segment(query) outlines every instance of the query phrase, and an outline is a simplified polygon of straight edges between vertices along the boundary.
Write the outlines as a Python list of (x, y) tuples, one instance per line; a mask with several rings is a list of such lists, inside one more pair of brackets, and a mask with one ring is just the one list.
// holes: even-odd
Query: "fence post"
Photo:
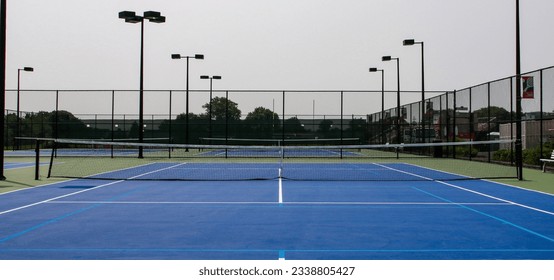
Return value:
[(40, 140), (36, 138), (35, 143), (35, 180), (39, 180), (40, 170)]

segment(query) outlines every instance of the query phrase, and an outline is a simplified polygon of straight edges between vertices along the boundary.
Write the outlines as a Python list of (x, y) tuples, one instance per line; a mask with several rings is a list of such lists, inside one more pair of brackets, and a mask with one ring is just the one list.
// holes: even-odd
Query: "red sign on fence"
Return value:
[(533, 77), (529, 76), (524, 76), (522, 77), (523, 83), (523, 87), (522, 98), (525, 99), (533, 99), (534, 97), (534, 84)]

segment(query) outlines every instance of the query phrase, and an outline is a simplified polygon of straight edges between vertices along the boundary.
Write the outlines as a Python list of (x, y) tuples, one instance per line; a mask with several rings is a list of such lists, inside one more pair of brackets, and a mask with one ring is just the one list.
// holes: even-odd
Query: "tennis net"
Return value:
[(356, 145), (360, 144), (360, 138), (298, 138), (276, 139), (241, 138), (200, 138), (200, 143), (208, 145), (222, 145), (245, 146), (245, 145), (252, 146), (322, 146), (352, 145)]
[[(276, 180), (371, 181), (453, 180), (506, 178), (517, 178), (517, 168), (509, 163), (494, 162), (491, 155), (502, 147), (509, 149), (513, 145), (512, 141), (489, 141), (415, 144), (318, 146), (303, 145), (299, 146), (258, 146), (149, 144), (57, 139), (41, 146), (52, 145), (48, 177), (124, 180), (203, 180), (207, 181), (254, 180)], [(143, 158), (138, 158), (138, 149), (142, 149)]]

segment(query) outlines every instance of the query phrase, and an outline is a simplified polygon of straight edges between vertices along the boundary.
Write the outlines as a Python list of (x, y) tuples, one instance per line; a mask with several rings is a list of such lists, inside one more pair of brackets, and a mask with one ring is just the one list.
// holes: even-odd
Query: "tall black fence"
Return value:
[[(223, 90), (189, 90), (189, 114), (185, 116), (186, 92), (182, 90), (161, 90), (145, 91), (144, 137), (153, 141), (177, 143), (206, 143), (212, 139), (279, 139), (286, 144), (288, 139), (356, 139), (359, 144), (441, 142), (515, 139), (515, 77), (510, 77), (459, 90), (448, 92), (426, 92), (427, 100), (417, 102), (420, 91), (404, 91), (400, 93), (403, 105), (398, 109), (396, 105), (396, 91), (315, 91)], [(18, 93), (12, 90), (6, 92), (6, 108), (14, 108), (19, 97), (22, 111), (5, 110), (5, 149), (24, 148), (25, 142), (17, 141), (16, 137), (40, 137), (113, 140), (138, 138), (138, 91), (104, 90), (23, 90)], [(548, 157), (554, 145), (554, 66), (524, 74), (522, 136), (525, 164), (538, 165), (540, 157)], [(502, 161), (514, 164), (513, 145), (507, 144), (496, 147), (475, 147), (444, 151), (444, 156), (490, 161)], [(385, 108), (381, 107), (383, 97)]]

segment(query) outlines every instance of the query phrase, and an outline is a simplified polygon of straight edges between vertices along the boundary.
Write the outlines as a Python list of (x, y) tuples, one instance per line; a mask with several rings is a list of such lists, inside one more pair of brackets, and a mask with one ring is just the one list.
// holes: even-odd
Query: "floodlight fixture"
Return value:
[(201, 74), (200, 79), (214, 79), (219, 80), (223, 78), (220, 76), (214, 76), (202, 75)]
[(165, 16), (162, 16), (160, 12), (154, 11), (150, 11), (144, 12), (143, 16), (136, 15), (136, 13), (132, 11), (123, 11), (119, 13), (119, 18), (125, 20), (125, 22), (130, 23), (138, 23), (143, 22), (145, 18), (146, 19), (151, 22), (158, 23), (164, 23), (166, 20)]
[(157, 23), (164, 23), (166, 22), (166, 18), (165, 16), (161, 16), (153, 19), (149, 19), (150, 22)]
[(383, 56), (382, 59), (382, 61), (391, 61), (392, 59), (392, 57), (390, 56)]
[(144, 13), (144, 18), (148, 19), (149, 20), (155, 20), (160, 18), (161, 17), (162, 17), (160, 12), (154, 11), (147, 11), (145, 12)]
[(34, 70), (34, 68), (32, 67), (25, 67), (21, 70), (29, 72), (33, 72)]
[(184, 58), (187, 59), (192, 58), (200, 60), (202, 60), (204, 59), (204, 55), (202, 54), (196, 54), (193, 56), (183, 56), (180, 54), (172, 54), (171, 57), (173, 59), (180, 59)]
[(123, 12), (119, 12), (119, 17), (120, 19), (124, 19), (126, 20), (131, 18), (135, 18), (136, 17), (136, 13), (132, 11), (121, 11)]
[(142, 17), (138, 16), (136, 16), (131, 18), (127, 18), (126, 17), (125, 22), (130, 23), (142, 23), (143, 21)]
[(403, 45), (406, 46), (410, 46), (415, 44), (416, 43), (414, 39), (407, 39), (403, 41)]
[(132, 11), (123, 11), (119, 13), (119, 18), (125, 20), (125, 22), (130, 23), (139, 23), (143, 21), (142, 18), (142, 17), (136, 15), (136, 13)]

